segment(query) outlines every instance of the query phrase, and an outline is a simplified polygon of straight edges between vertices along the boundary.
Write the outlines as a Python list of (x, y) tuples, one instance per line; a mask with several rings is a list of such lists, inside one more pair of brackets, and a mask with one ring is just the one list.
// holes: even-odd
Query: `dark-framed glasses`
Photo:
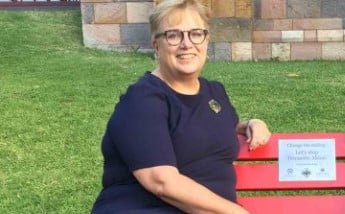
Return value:
[(167, 41), (169, 45), (175, 46), (181, 44), (184, 38), (184, 32), (187, 32), (188, 37), (191, 42), (196, 45), (203, 43), (205, 39), (208, 34), (208, 30), (204, 29), (192, 29), (188, 31), (183, 31), (176, 29), (171, 29), (155, 35), (155, 38), (160, 38), (158, 37), (164, 36)]

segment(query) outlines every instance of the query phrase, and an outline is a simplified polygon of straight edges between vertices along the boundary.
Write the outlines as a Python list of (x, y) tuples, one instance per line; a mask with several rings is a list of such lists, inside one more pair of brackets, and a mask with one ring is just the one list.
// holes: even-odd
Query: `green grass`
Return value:
[[(0, 213), (69, 213), (88, 213), (101, 187), (102, 161), (100, 150), (100, 141), (108, 118), (121, 93), (125, 91), (128, 85), (133, 82), (146, 71), (154, 68), (155, 64), (150, 55), (136, 53), (114, 53), (84, 48), (82, 44), (81, 19), (79, 11), (52, 11), (48, 12), (0, 11), (0, 18), (0, 190)], [(254, 63), (213, 62), (206, 65), (203, 75), (211, 79), (215, 79), (224, 83), (239, 113), (242, 118), (258, 117), (265, 119), (274, 132), (337, 132), (345, 130), (345, 62), (338, 61), (288, 62), (267, 61)]]
[(330, 62), (323, 61), (301, 62), (273, 62), (272, 61), (255, 63), (248, 62), (240, 63), (210, 63), (207, 67), (206, 75), (211, 78), (219, 79), (225, 84), (228, 91), (241, 116), (246, 118), (259, 117), (266, 120), (274, 132), (320, 132), (345, 131), (345, 74), (344, 69), (345, 65), (345, 61), (336, 61)]

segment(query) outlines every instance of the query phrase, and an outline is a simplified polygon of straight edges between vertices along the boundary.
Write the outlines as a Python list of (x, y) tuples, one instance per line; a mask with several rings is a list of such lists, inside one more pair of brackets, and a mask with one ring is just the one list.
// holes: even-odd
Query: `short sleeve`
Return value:
[(108, 125), (108, 133), (118, 152), (123, 160), (128, 166), (131, 171), (143, 168), (152, 167), (162, 165), (171, 165), (176, 166), (176, 159), (168, 127), (168, 107), (164, 94), (145, 86), (133, 86), (128, 89), (126, 94), (121, 97), (120, 101), (115, 108), (115, 112), (111, 118)]
[(216, 94), (219, 96), (221, 96), (221, 100), (224, 100), (225, 103), (224, 104), (229, 107), (228, 108), (232, 116), (233, 127), (236, 127), (239, 121), (239, 117), (236, 110), (231, 101), (228, 94), (227, 93), (225, 89), (225, 88), (222, 83), (215, 81), (213, 81), (212, 84), (215, 89), (212, 90), (217, 91)]

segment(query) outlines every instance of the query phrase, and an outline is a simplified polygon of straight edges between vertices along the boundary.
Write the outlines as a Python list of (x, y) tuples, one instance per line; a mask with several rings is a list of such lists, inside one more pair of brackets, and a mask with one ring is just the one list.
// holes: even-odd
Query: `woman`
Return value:
[(102, 143), (102, 150), (104, 157), (103, 189), (94, 205), (92, 213), (96, 214), (117, 213), (159, 214), (163, 213), (226, 213), (243, 214), (248, 212), (236, 203), (235, 185), (236, 179), (233, 163), (237, 156), (239, 148), (236, 134), (247, 134), (250, 150), (266, 143), (271, 134), (265, 123), (257, 119), (239, 122), (237, 115), (222, 85), (214, 81), (209, 81), (199, 76), (205, 62), (209, 38), (208, 29), (208, 14), (207, 9), (194, 0), (165, 0), (157, 6), (150, 17), (152, 37), (152, 45), (156, 53), (159, 64), (152, 72), (148, 72), (133, 85), (129, 87), (116, 106), (115, 112), (110, 119)]

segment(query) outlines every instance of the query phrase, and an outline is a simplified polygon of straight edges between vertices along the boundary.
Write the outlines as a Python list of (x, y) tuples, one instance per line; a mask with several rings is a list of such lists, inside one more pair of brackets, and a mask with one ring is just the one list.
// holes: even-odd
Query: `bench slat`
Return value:
[(271, 214), (299, 214), (303, 213), (320, 214), (345, 214), (345, 196), (329, 196), (323, 195), (325, 196), (278, 196), (270, 197), (272, 196), (258, 197), (239, 197), (238, 199), (239, 203), (243, 205), (251, 214), (260, 214), (264, 213)]
[(279, 182), (278, 164), (246, 164), (234, 165), (238, 176), (237, 181), (237, 190), (269, 190), (278, 189), (282, 190), (293, 189), (337, 189), (341, 188), (344, 189), (345, 185), (345, 163), (338, 162), (336, 166), (336, 172), (337, 176), (336, 181), (310, 181), (306, 182), (300, 181), (289, 182), (285, 181), (283, 182)]
[(238, 160), (276, 160), (278, 157), (278, 140), (281, 139), (335, 139), (336, 143), (336, 158), (345, 158), (345, 133), (286, 133), (274, 133), (271, 137), (267, 146), (260, 147), (254, 151), (249, 152), (247, 149), (248, 145), (245, 142), (245, 138), (242, 136), (238, 136), (240, 143), (242, 147), (240, 151)]

